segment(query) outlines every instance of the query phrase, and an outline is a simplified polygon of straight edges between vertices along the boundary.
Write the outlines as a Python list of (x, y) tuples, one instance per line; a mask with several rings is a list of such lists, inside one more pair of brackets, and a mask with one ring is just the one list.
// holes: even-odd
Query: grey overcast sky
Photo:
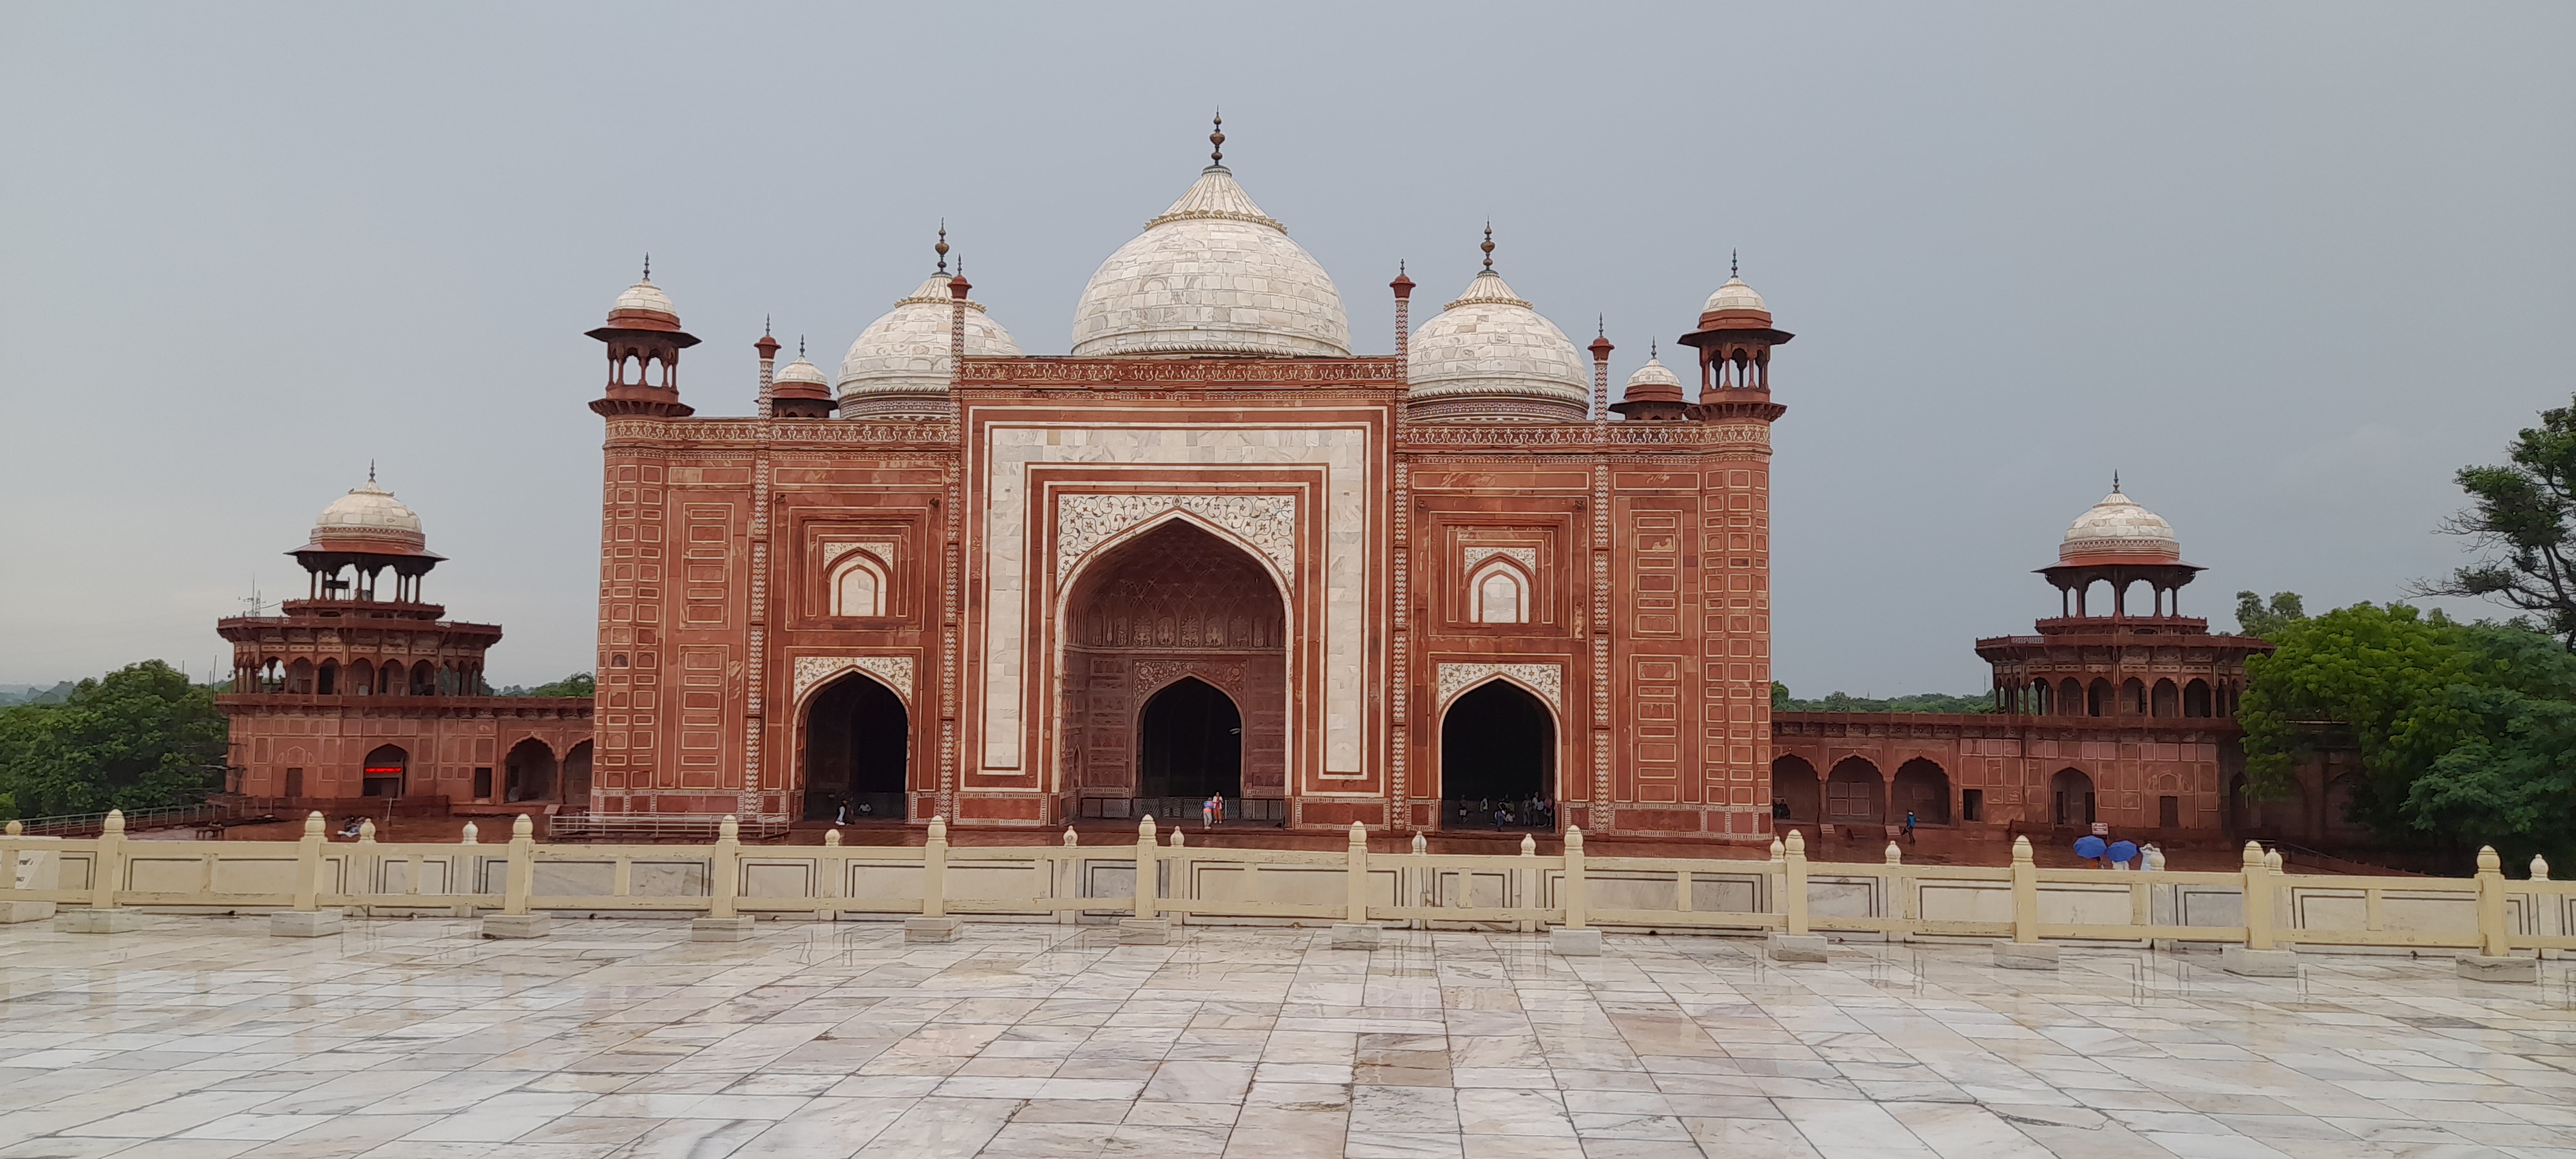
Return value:
[(1435, 307), (1467, 282), (1488, 217), (1510, 282), (1581, 341), (1604, 314), (1620, 377), (1692, 324), (1732, 251), (1797, 340), (1776, 362), (1775, 671), (1801, 695), (1982, 688), (1973, 637), (2024, 630), (2056, 602), (2032, 571), (2119, 469), (2131, 495), (2172, 521), (2204, 575), (2183, 604), (2225, 625), (2234, 590), (2300, 590), (2314, 607), (2386, 598), (2461, 558), (2432, 528), (2460, 499), (2449, 478), (2576, 389), (2565, 348), (2576, 306), (2576, 4), (899, 5), (616, 5), (6, 4), (0, 28), (0, 682), (47, 683), (157, 656), (203, 671), (224, 650), (211, 625), (250, 592), (301, 593), (287, 548), (373, 461), (448, 557), (426, 589), (460, 618), (505, 624), (492, 678), (530, 684), (590, 665), (602, 357), (586, 337), (646, 252), (700, 345), (680, 381), (701, 414), (746, 412), (762, 316), (830, 368), (859, 330), (922, 277), (943, 215), (986, 304), (1032, 354), (1065, 351), (1075, 297), (1095, 265), (1193, 180), (1211, 106), (1225, 109), (1229, 165), (1339, 281), (1363, 352), (1393, 347), (1385, 284), (1403, 258)]

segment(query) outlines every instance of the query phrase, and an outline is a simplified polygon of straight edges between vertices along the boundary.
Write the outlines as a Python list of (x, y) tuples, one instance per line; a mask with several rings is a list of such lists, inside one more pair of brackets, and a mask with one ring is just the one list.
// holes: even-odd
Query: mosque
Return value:
[[(2075, 523), (2045, 576), (2065, 602), (2034, 634), (1978, 641), (1995, 672), (1995, 713), (1944, 717), (1772, 712), (1769, 501), (1774, 353), (1791, 341), (1754, 288), (1731, 275), (1697, 308), (1678, 368), (1650, 356), (1613, 397), (1610, 342), (1579, 346), (1503, 277), (1488, 230), (1482, 266), (1417, 329), (1409, 317), (1414, 282), (1399, 270), (1375, 314), (1391, 354), (1357, 353), (1340, 288), (1223, 164), (1221, 122), (1209, 166), (1096, 271), (1073, 308), (1070, 354), (1028, 355), (946, 260), (861, 332), (833, 374), (761, 336), (751, 416), (697, 416), (677, 379), (679, 356), (699, 343), (648, 269), (595, 330), (610, 371), (593, 409), (605, 419), (596, 701), (553, 735), (540, 800), (605, 817), (729, 814), (776, 823), (843, 817), (1055, 828), (1079, 819), (1189, 813), (1214, 794), (1232, 819), (1309, 830), (1489, 826), (1504, 807), (1522, 824), (1664, 838), (1767, 843), (1776, 824), (2085, 824), (2216, 830), (2238, 733), (2231, 714), (2255, 640), (2214, 635), (2174, 603), (2193, 575), (2169, 526), (2116, 491)], [(260, 799), (355, 796), (363, 785), (487, 806), (536, 782), (487, 768), (536, 728), (474, 675), (499, 628), (447, 623), (416, 591), (430, 561), (415, 518), (370, 481), (323, 517), (386, 542), (317, 530), (308, 554), (316, 591), (275, 618), (233, 618), (236, 792)], [(282, 761), (289, 717), (331, 734), (385, 734), (366, 713), (430, 703), (465, 722), (413, 755), (409, 781), (382, 781), (352, 740)], [(325, 614), (404, 634), (421, 659), (387, 662), (319, 624)]]

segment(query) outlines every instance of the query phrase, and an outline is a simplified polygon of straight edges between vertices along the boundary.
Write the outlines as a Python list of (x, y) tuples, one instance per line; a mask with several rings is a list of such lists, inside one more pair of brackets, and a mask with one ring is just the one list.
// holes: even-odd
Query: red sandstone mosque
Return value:
[(1181, 811), (1221, 795), (1230, 817), (1300, 828), (1432, 829), (1512, 809), (1520, 823), (1629, 835), (1767, 843), (1779, 819), (1850, 827), (2109, 823), (2127, 829), (2218, 830), (2240, 733), (2231, 718), (2256, 639), (2212, 635), (2174, 602), (2193, 575), (2169, 526), (2116, 491), (2071, 526), (2047, 578), (2063, 605), (2031, 635), (1985, 639), (1997, 711), (1978, 715), (1778, 714), (1771, 706), (1769, 476), (1773, 354), (1790, 341), (1754, 288), (1730, 275), (1675, 341), (1697, 353), (1679, 371), (1650, 356), (1611, 398), (1611, 343), (1578, 347), (1496, 269), (1490, 230), (1458, 293), (1417, 329), (1408, 318), (1414, 282), (1399, 272), (1379, 315), (1392, 354), (1357, 354), (1338, 286), (1221, 162), (1215, 163), (1100, 266), (1074, 307), (1069, 355), (1027, 355), (946, 261), (861, 332), (834, 375), (762, 336), (751, 416), (697, 416), (677, 380), (681, 353), (699, 343), (648, 270), (589, 335), (606, 348), (596, 704), (487, 696), (479, 672), (498, 627), (448, 622), (418, 595), (430, 556), (412, 514), (372, 482), (332, 505), (299, 557), (315, 587), (280, 616), (232, 618), (235, 791), (254, 798), (442, 797), (456, 805), (538, 801), (601, 815), (731, 814), (771, 822), (848, 817), (1035, 827)]

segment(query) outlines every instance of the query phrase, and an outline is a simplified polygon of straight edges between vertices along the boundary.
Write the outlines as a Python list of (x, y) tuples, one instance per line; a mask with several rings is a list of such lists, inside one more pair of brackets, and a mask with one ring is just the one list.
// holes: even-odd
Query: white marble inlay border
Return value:
[(1242, 538), (1269, 558), (1293, 589), (1295, 577), (1296, 496), (1288, 495), (1124, 494), (1066, 494), (1058, 496), (1055, 576), (1060, 583), (1084, 554), (1121, 532), (1173, 511), (1186, 511)]
[(1468, 662), (1459, 663), (1443, 662), (1437, 666), (1438, 702), (1444, 708), (1459, 693), (1476, 684), (1496, 676), (1505, 676), (1536, 691), (1561, 714), (1565, 711), (1562, 702), (1563, 667), (1559, 664)]
[(1051, 558), (1030, 559), (1031, 468), (1042, 464), (1092, 467), (1269, 469), (1285, 466), (1322, 467), (1325, 478), (1318, 511), (1301, 511), (1323, 553), (1320, 591), (1296, 598), (1320, 606), (1324, 648), (1320, 675), (1323, 770), (1328, 776), (1363, 774), (1370, 608), (1375, 593), (1368, 580), (1370, 502), (1373, 494), (1371, 428), (1359, 423), (1269, 427), (996, 423), (983, 428), (983, 620), (980, 714), (982, 768), (1011, 771), (1022, 767), (1028, 674), (1045, 664), (1044, 643), (1027, 640), (1029, 599), (1050, 579)]
[(823, 546), (822, 562), (826, 567), (854, 551), (863, 551), (891, 567), (893, 563), (891, 544), (877, 541), (827, 541)]
[(806, 692), (824, 681), (853, 670), (862, 671), (880, 679), (900, 694), (908, 705), (914, 700), (915, 662), (911, 656), (871, 655), (870, 656), (802, 657), (795, 658), (792, 700), (801, 701)]

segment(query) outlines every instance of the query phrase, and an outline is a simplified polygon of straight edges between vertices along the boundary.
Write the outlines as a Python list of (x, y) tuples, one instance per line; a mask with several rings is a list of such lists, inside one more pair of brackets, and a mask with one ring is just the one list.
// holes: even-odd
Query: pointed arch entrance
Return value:
[(802, 729), (804, 789), (802, 816), (808, 820), (905, 819), (910, 731), (909, 715), (900, 697), (891, 688), (863, 672), (851, 670), (820, 689), (808, 700)]
[(1491, 828), (1506, 824), (1515, 827), (1553, 828), (1557, 745), (1555, 723), (1545, 701), (1507, 680), (1495, 678), (1457, 696), (1443, 713), (1440, 736), (1441, 822), (1444, 827)]
[(1183, 518), (1173, 517), (1106, 549), (1071, 579), (1058, 625), (1062, 641), (1061, 768), (1080, 815), (1126, 817), (1145, 809), (1194, 817), (1200, 800), (1212, 792), (1228, 797), (1228, 818), (1277, 819), (1288, 788), (1286, 598), (1273, 574), (1241, 546)]
[(1243, 729), (1241, 713), (1231, 698), (1214, 686), (1193, 677), (1185, 677), (1152, 694), (1139, 716), (1138, 739), (1140, 797), (1197, 801), (1213, 794), (1234, 800), (1242, 796)]

